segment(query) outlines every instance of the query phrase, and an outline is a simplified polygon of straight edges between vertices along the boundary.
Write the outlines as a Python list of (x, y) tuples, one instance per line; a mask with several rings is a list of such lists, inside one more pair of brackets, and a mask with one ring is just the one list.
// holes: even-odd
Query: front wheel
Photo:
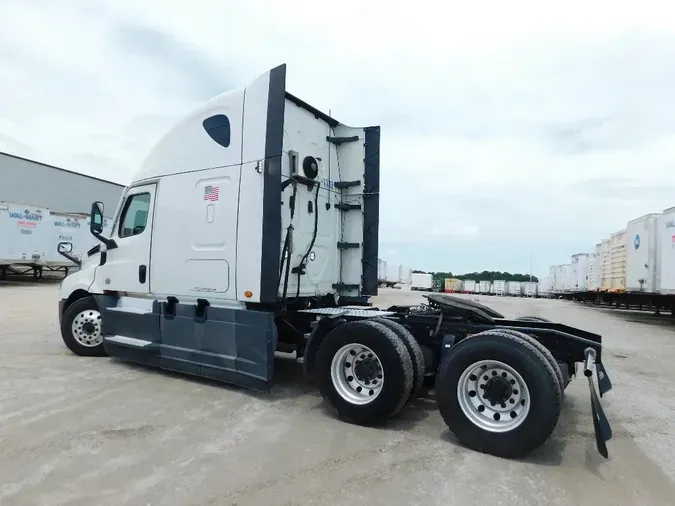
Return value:
[(104, 348), (103, 341), (101, 315), (95, 300), (91, 296), (78, 300), (71, 304), (64, 312), (61, 325), (61, 333), (63, 341), (70, 350), (77, 355), (82, 356), (106, 356), (107, 354)]
[(496, 335), (487, 333), (475, 335), (459, 343), (449, 351), (438, 370), (436, 385), (436, 397), (440, 413), (448, 426), (462, 444), (472, 449), (497, 456), (511, 458), (524, 456), (542, 444), (550, 435), (557, 424), (561, 407), (562, 395), (556, 375), (550, 364), (535, 346), (516, 336), (506, 334)]

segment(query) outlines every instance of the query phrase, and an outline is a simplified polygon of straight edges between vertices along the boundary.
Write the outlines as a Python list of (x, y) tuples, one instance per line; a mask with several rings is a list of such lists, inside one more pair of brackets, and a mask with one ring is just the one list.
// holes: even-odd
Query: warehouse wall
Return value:
[(105, 206), (105, 214), (112, 217), (125, 186), (42, 164), (0, 152), (0, 200), (46, 207), (55, 212), (89, 213), (93, 201), (102, 201)]

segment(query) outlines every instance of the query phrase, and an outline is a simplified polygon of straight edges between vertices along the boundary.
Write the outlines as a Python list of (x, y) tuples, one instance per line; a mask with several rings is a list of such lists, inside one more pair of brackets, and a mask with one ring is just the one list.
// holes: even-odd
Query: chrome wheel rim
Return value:
[(95, 347), (99, 345), (103, 342), (101, 327), (101, 316), (99, 311), (91, 309), (84, 310), (77, 314), (72, 322), (71, 329), (72, 334), (76, 341), (83, 346), (88, 347)]
[(486, 431), (499, 433), (513, 430), (522, 424), (527, 417), (530, 407), (530, 394), (526, 383), (520, 374), (512, 367), (502, 362), (493, 360), (484, 360), (475, 363), (466, 368), (461, 375), (457, 387), (457, 394), (460, 407), (465, 415), (473, 424)]
[(384, 373), (380, 358), (369, 348), (356, 342), (341, 347), (335, 354), (331, 363), (331, 380), (336, 391), (345, 401), (357, 405), (366, 405), (378, 397), (384, 385)]

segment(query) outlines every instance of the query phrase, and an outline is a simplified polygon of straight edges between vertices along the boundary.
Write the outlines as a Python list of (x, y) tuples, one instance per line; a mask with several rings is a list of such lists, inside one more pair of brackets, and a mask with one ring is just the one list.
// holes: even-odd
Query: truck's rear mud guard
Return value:
[(596, 354), (595, 349), (588, 347), (585, 352), (584, 374), (588, 379), (595, 437), (597, 450), (603, 457), (608, 458), (608, 451), (606, 443), (612, 438), (612, 430), (601, 404), (593, 379), (593, 365), (595, 365), (595, 371), (600, 389), (600, 397), (611, 388), (611, 382), (601, 361), (595, 361)]

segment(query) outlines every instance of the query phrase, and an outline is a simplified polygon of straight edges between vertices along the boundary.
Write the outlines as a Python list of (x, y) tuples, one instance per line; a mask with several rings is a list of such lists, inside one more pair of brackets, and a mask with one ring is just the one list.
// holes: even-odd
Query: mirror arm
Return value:
[(70, 254), (70, 252), (61, 251), (59, 247), (63, 244), (70, 244), (71, 248), (71, 252), (72, 250), (72, 243), (62, 242), (60, 242), (57, 247), (57, 252), (61, 255), (75, 264), (79, 267), (82, 263), (83, 262), (76, 257)]
[(74, 263), (78, 266), (81, 266), (82, 262), (77, 258), (69, 254), (64, 252), (58, 251), (59, 255), (60, 254), (67, 259)]
[(98, 233), (93, 233), (94, 237), (95, 237), (100, 241), (105, 244), (107, 249), (109, 250), (114, 249), (118, 247), (114, 239), (108, 238), (105, 237)]

